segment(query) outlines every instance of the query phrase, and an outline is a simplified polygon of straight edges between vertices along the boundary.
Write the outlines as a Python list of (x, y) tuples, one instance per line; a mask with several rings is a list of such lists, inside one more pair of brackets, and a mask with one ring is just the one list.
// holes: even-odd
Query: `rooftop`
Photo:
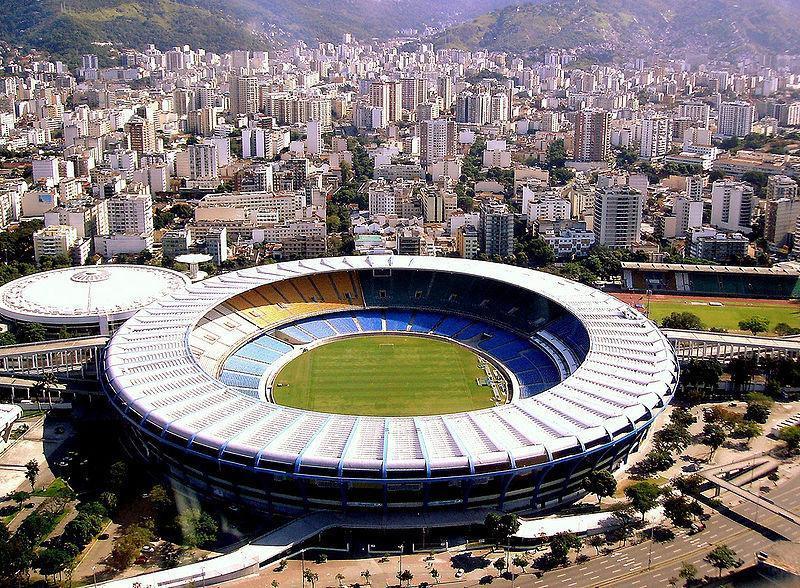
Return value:
[(122, 265), (111, 264), (100, 266), (76, 267), (42, 272), (20, 278), (0, 287), (0, 314), (8, 319), (49, 323), (71, 322), (76, 323), (107, 316), (111, 320), (121, 320), (129, 317), (141, 308), (177, 289), (181, 288), (189, 281), (182, 274), (168, 269), (150, 266)]

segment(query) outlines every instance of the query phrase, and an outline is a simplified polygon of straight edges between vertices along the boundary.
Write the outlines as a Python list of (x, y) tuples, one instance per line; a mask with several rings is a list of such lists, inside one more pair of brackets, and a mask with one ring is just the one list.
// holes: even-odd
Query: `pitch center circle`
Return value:
[(462, 412), (487, 408), (507, 402), (510, 388), (505, 374), (491, 361), (471, 348), (444, 338), (398, 334), (365, 334), (332, 339), (306, 348), (280, 368), (272, 381), (272, 399), (276, 404), (313, 411), (351, 415), (396, 417), (405, 416), (421, 416)]

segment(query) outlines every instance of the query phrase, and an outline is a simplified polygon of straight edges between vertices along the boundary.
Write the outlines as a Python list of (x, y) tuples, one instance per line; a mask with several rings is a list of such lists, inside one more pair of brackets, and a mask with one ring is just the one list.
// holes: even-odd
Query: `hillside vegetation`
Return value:
[(439, 45), (463, 48), (517, 51), (539, 51), (550, 48), (592, 47), (612, 50), (619, 54), (631, 54), (635, 50), (668, 51), (676, 49), (704, 50), (710, 49), (724, 54), (746, 48), (762, 49), (776, 52), (795, 51), (800, 41), (800, 4), (795, 0), (751, 0), (745, 3), (734, 0), (674, 0), (668, 3), (661, 0), (546, 0), (508, 7), (481, 15), (468, 22), (452, 27), (433, 39)]

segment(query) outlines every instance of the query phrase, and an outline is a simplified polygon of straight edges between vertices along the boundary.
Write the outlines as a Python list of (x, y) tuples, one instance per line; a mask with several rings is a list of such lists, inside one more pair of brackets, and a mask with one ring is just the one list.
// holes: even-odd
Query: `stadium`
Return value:
[(623, 303), (595, 289), (548, 274), (494, 263), (432, 257), (365, 256), (283, 262), (224, 274), (176, 290), (136, 314), (115, 335), (106, 350), (104, 388), (124, 423), (126, 447), (183, 485), (209, 497), (270, 513), (296, 514), (320, 510), (369, 513), (448, 512), (490, 508), (525, 513), (550, 509), (583, 496), (582, 479), (593, 469), (616, 469), (635, 451), (656, 416), (667, 406), (677, 384), (678, 366), (671, 347), (653, 323)]

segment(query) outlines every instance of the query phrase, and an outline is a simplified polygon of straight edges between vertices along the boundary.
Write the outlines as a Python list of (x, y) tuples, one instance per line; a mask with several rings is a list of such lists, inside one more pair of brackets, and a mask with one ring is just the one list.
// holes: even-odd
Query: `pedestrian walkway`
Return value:
[[(721, 476), (727, 473), (753, 468), (773, 467), (772, 459), (763, 457), (757, 460), (749, 459), (722, 465), (700, 471), (699, 475), (716, 486), (720, 489), (726, 490), (737, 496), (754, 504), (799, 526), (800, 526), (800, 517), (794, 513), (777, 505), (771, 500), (749, 491), (726, 480)], [(777, 462), (773, 465), (777, 468)]]

